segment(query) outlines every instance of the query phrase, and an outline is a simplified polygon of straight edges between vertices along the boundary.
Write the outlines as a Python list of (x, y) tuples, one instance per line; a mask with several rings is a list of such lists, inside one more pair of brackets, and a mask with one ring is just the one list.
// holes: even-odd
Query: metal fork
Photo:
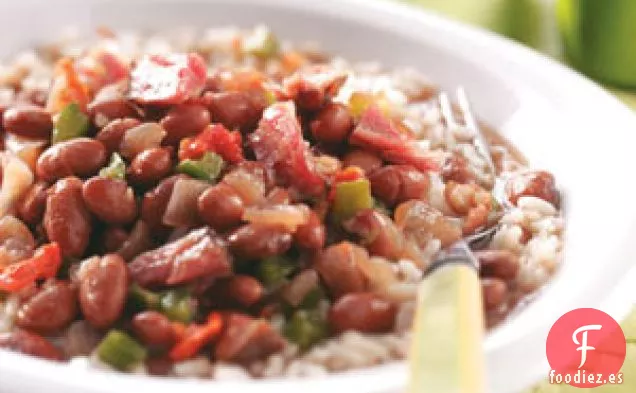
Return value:
[[(481, 393), (485, 392), (484, 369), (485, 362), (482, 344), (484, 332), (484, 321), (478, 260), (470, 248), (478, 243), (489, 241), (496, 229), (496, 225), (458, 241), (446, 249), (440, 251), (425, 273), (425, 277), (419, 285), (409, 360), (411, 368), (409, 387), (409, 393), (435, 392)], [(464, 90), (460, 87), (457, 91), (459, 108), (464, 119), (465, 127), (473, 131), (474, 136), (473, 140), (478, 153), (483, 156), (496, 182), (496, 171), (486, 142), (473, 116)], [(448, 95), (442, 92), (439, 97), (440, 108), (447, 127), (447, 141), (451, 141), (450, 130), (458, 126)]]
[[(497, 171), (492, 158), (488, 144), (472, 112), (471, 107), (464, 88), (460, 86), (456, 89), (457, 102), (460, 114), (464, 121), (464, 127), (472, 132), (473, 136), (473, 144), (477, 152), (485, 160), (488, 171), (493, 177), (493, 196), (499, 205), (506, 208), (510, 205), (504, 194), (504, 190), (505, 182), (497, 176)], [(451, 139), (450, 132), (461, 124), (456, 120), (452, 104), (448, 94), (443, 91), (439, 94), (439, 104), (442, 117), (446, 124), (446, 140)], [(496, 225), (468, 236), (464, 239), (470, 247), (477, 248), (490, 240), (498, 227)]]

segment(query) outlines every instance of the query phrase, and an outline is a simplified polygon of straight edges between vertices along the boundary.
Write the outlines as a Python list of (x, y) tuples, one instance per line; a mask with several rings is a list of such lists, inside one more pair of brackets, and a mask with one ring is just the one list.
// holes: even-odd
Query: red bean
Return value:
[(299, 108), (309, 111), (315, 111), (319, 110), (321, 106), (325, 103), (326, 98), (324, 93), (319, 88), (309, 87), (298, 91), (295, 97), (295, 101)]
[(383, 163), (381, 159), (376, 155), (372, 153), (362, 150), (352, 150), (343, 157), (343, 167), (355, 166), (360, 168), (368, 175), (381, 167)]
[(243, 275), (236, 275), (226, 279), (222, 279), (217, 281), (206, 295), (217, 305), (221, 307), (237, 307), (248, 307), (255, 304), (260, 301), (264, 294), (264, 289), (260, 282), (251, 276)]
[(427, 202), (419, 200), (413, 200), (403, 203), (397, 206), (394, 212), (394, 221), (397, 227), (401, 229), (403, 233), (409, 237), (424, 248), (431, 236), (440, 240), (443, 248), (452, 244), (461, 238), (462, 234), (462, 227), (460, 222), (456, 219), (444, 215), (439, 211), (430, 206)]
[(481, 280), (482, 288), (482, 293), (484, 306), (486, 310), (491, 310), (495, 309), (501, 305), (505, 300), (507, 293), (507, 287), (504, 281), (496, 278), (485, 278)]
[(90, 238), (91, 230), (91, 218), (89, 213), (84, 204), (82, 196), (82, 182), (76, 178), (66, 178), (56, 182), (56, 183), (48, 192), (45, 211), (43, 220), (44, 226), (48, 239), (59, 244), (64, 256), (81, 257), (86, 249)]
[(128, 171), (129, 179), (135, 184), (143, 186), (153, 185), (171, 173), (173, 165), (171, 155), (171, 150), (167, 148), (152, 148), (144, 151), (137, 155), (132, 161)]
[(104, 253), (113, 253), (118, 251), (123, 245), (129, 237), (129, 233), (121, 227), (116, 227), (112, 226), (106, 228), (103, 232), (100, 239), (101, 249)]
[(158, 357), (151, 357), (146, 360), (145, 364), (148, 374), (156, 376), (169, 376), (173, 369), (173, 361), (167, 356), (162, 356)]
[(68, 283), (60, 281), (55, 282), (49, 282), (37, 293), (22, 304), (17, 314), (16, 323), (19, 327), (44, 334), (57, 331), (69, 325), (77, 313), (77, 297), (75, 289)]
[(330, 103), (322, 109), (311, 123), (310, 127), (313, 136), (317, 141), (329, 144), (336, 144), (344, 142), (353, 127), (353, 119), (347, 107), (341, 104), (335, 103)]
[(43, 139), (49, 139), (53, 126), (51, 115), (43, 108), (32, 105), (20, 105), (6, 110), (3, 115), (3, 119), (2, 123), (6, 131), (15, 135), (28, 138)]
[(217, 230), (222, 231), (229, 229), (236, 226), (241, 223), (241, 219), (245, 208), (242, 199), (233, 188), (224, 183), (220, 183), (209, 188), (200, 195), (198, 201), (198, 210), (201, 217), (204, 222)]
[(466, 160), (463, 156), (457, 154), (453, 154), (444, 164), (442, 168), (441, 174), (444, 182), (453, 181), (462, 184), (473, 182), (475, 179), (475, 175), (469, 170), (468, 164)]
[(210, 122), (210, 115), (208, 111), (203, 105), (190, 103), (173, 106), (160, 123), (167, 134), (163, 142), (171, 145), (178, 144), (181, 139), (195, 135), (201, 132)]
[(101, 329), (110, 327), (121, 315), (127, 295), (128, 281), (128, 270), (124, 261), (119, 255), (109, 254), (102, 257), (93, 257), (83, 262), (79, 272), (79, 297), (81, 310), (86, 320), (94, 327)]
[(282, 254), (288, 250), (291, 246), (292, 240), (292, 235), (282, 228), (256, 224), (247, 224), (230, 233), (228, 240), (231, 249), (234, 254), (245, 259), (259, 259)]
[(24, 104), (29, 104), (34, 105), (40, 107), (45, 107), (47, 102), (49, 93), (48, 89), (32, 88), (25, 88), (23, 87), (17, 94), (15, 98), (17, 103)]
[(142, 220), (138, 220), (131, 231), (130, 234), (126, 240), (116, 252), (125, 259), (123, 260), (129, 261), (140, 254), (152, 248), (153, 244), (151, 237), (150, 229), (146, 223)]
[(43, 182), (39, 182), (32, 185), (29, 189), (18, 202), (17, 207), (19, 218), (26, 223), (32, 225), (39, 223), (42, 219), (46, 205), (47, 191), (46, 193), (47, 184)]
[(373, 209), (366, 209), (359, 212), (352, 218), (344, 223), (343, 225), (346, 230), (359, 236), (370, 254), (380, 256), (392, 260), (397, 260), (402, 256), (405, 248), (405, 239), (403, 234), (389, 217)]
[(308, 222), (307, 223), (298, 227), (294, 235), (294, 240), (299, 246), (309, 250), (319, 250), (324, 247), (326, 236), (326, 229), (317, 214), (311, 210)]
[(344, 296), (337, 301), (332, 307), (329, 313), (329, 322), (332, 329), (335, 333), (340, 333), (348, 330), (352, 330), (367, 333), (384, 333), (392, 330), (394, 323), (396, 312), (396, 308), (394, 304), (372, 293), (352, 293)]
[(430, 184), (430, 179), (427, 175), (408, 165), (387, 165), (375, 171), (369, 175), (373, 194), (390, 207), (412, 199), (427, 199), (427, 196)]
[(138, 117), (137, 111), (133, 104), (126, 98), (125, 94), (127, 87), (127, 83), (119, 83), (108, 85), (99, 90), (92, 102), (88, 106), (88, 111), (93, 121), (98, 127), (104, 127), (110, 120), (128, 117)]
[(162, 220), (171, 196), (175, 183), (181, 176), (177, 175), (165, 179), (158, 184), (155, 188), (145, 193), (142, 201), (141, 212), (141, 217), (149, 226), (152, 231), (166, 231), (167, 227), (163, 224)]
[(132, 329), (135, 334), (143, 343), (147, 345), (165, 348), (169, 347), (175, 342), (174, 332), (170, 321), (167, 317), (160, 313), (155, 311), (144, 311), (134, 316), (132, 320)]
[(46, 359), (53, 360), (62, 360), (63, 356), (62, 352), (41, 336), (21, 329), (14, 329), (13, 331), (5, 333), (0, 333), (0, 348)]
[(555, 184), (555, 180), (551, 173), (543, 171), (535, 171), (533, 172), (524, 173), (513, 178), (506, 183), (506, 192), (510, 201), (515, 205), (519, 198), (525, 196), (533, 196), (545, 200), (558, 208), (560, 201), (560, 196)]
[(36, 169), (38, 177), (45, 181), (52, 182), (58, 179), (69, 176), (86, 177), (93, 175), (104, 166), (107, 160), (107, 153), (103, 144), (96, 140), (89, 138), (77, 138), (67, 141), (58, 143), (50, 147), (42, 153), (38, 160)]
[(204, 101), (210, 112), (213, 121), (221, 123), (229, 129), (240, 129), (246, 132), (253, 129), (257, 124), (266, 105), (263, 97), (247, 92), (231, 91), (215, 93), (209, 92), (204, 95)]
[(134, 118), (123, 118), (121, 119), (116, 119), (107, 124), (101, 131), (99, 131), (95, 137), (98, 141), (102, 142), (106, 149), (109, 153), (118, 152), (120, 145), (127, 130), (140, 125), (140, 121)]
[(481, 250), (475, 251), (475, 255), (478, 259), (480, 264), (480, 271), (482, 276), (498, 278), (505, 280), (512, 280), (516, 278), (520, 267), (518, 256), (507, 250)]
[(315, 267), (333, 297), (337, 298), (348, 293), (361, 292), (365, 290), (367, 285), (366, 279), (359, 265), (362, 262), (368, 259), (367, 251), (363, 248), (352, 243), (346, 241), (328, 247), (315, 261)]
[(217, 342), (214, 355), (219, 361), (229, 361), (241, 364), (247, 364), (259, 359), (262, 359), (273, 353), (280, 351), (285, 345), (285, 341), (272, 327), (268, 322), (262, 319), (255, 319), (249, 316), (241, 314), (233, 313), (228, 316), (225, 321), (225, 328)]
[(90, 179), (84, 183), (82, 191), (83, 198), (86, 205), (91, 212), (101, 220), (107, 223), (123, 225), (131, 222), (137, 217), (137, 207), (135, 197), (133, 191), (124, 180), (115, 179), (98, 176)]

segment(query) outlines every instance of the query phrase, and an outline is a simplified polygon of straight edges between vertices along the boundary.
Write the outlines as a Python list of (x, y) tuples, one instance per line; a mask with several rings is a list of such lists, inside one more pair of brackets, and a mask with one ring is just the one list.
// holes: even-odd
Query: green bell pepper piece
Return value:
[(131, 307), (136, 310), (140, 311), (149, 309), (154, 310), (158, 310), (160, 306), (161, 299), (161, 295), (141, 287), (135, 283), (130, 286), (129, 291), (129, 302)]
[(296, 267), (290, 259), (282, 256), (274, 256), (266, 258), (260, 263), (258, 275), (261, 280), (267, 289), (272, 290), (278, 288), (287, 282), (288, 278)]
[(161, 296), (159, 304), (159, 311), (168, 317), (170, 320), (185, 323), (191, 322), (194, 318), (195, 312), (195, 304), (189, 293), (183, 289), (175, 289), (164, 292)]
[(79, 106), (75, 103), (70, 103), (62, 109), (55, 124), (52, 135), (52, 144), (84, 136), (87, 134), (89, 126), (89, 119), (87, 115), (82, 112)]
[(117, 369), (123, 371), (128, 371), (136, 365), (144, 361), (147, 355), (146, 349), (124, 332), (117, 330), (110, 330), (106, 336), (97, 347), (97, 354), (99, 359)]
[(334, 218), (338, 221), (344, 220), (350, 218), (355, 215), (358, 211), (374, 207), (374, 201), (372, 196), (370, 182), (366, 179), (358, 179), (358, 180), (343, 182), (336, 184), (336, 188), (335, 199), (332, 206), (332, 211)]
[(126, 163), (118, 153), (113, 153), (108, 166), (101, 169), (99, 173), (100, 176), (114, 179), (125, 180), (126, 170)]
[(268, 59), (276, 55), (279, 50), (279, 44), (278, 40), (271, 30), (264, 26), (257, 26), (250, 35), (246, 37), (243, 43), (243, 50), (248, 54), (264, 59)]
[(299, 346), (301, 350), (305, 350), (326, 337), (328, 332), (327, 323), (322, 315), (320, 315), (317, 311), (297, 310), (293, 314), (289, 321), (284, 325), (284, 334), (290, 341), (294, 342)]
[(202, 158), (198, 160), (186, 159), (179, 163), (176, 168), (177, 172), (184, 173), (194, 178), (201, 179), (209, 182), (213, 182), (216, 180), (223, 168), (225, 163), (222, 157), (212, 152), (206, 152)]

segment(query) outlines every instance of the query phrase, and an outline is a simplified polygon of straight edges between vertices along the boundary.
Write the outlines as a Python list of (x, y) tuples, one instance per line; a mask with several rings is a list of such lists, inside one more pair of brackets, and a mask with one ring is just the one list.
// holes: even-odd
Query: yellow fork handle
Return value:
[(476, 268), (462, 263), (453, 263), (441, 266), (433, 271), (420, 283), (414, 323), (410, 357), (410, 393), (485, 393), (485, 363), (483, 349), (484, 323), (480, 280)]

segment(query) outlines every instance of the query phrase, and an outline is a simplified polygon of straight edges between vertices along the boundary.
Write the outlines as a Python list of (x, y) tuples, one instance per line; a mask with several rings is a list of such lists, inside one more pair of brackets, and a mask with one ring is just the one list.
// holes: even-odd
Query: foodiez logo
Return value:
[(546, 343), (546, 353), (551, 369), (549, 375), (549, 382), (555, 384), (565, 383), (575, 387), (587, 388), (599, 386), (605, 384), (621, 384), (624, 376), (619, 372), (625, 359), (626, 351), (626, 342), (624, 334), (619, 324), (609, 315), (599, 310), (590, 308), (581, 308), (566, 313), (556, 321), (550, 330)]

